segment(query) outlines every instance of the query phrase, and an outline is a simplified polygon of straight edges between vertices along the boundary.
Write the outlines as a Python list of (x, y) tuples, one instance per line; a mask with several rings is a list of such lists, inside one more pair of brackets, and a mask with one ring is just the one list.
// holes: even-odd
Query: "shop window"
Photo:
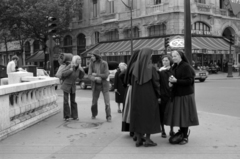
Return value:
[(192, 30), (199, 31), (203, 32), (201, 33), (204, 34), (208, 34), (210, 31), (210, 27), (206, 24), (202, 22), (197, 22), (192, 25)]
[(99, 42), (99, 37), (100, 33), (99, 32), (95, 32), (94, 34), (95, 38), (95, 44), (98, 44)]
[(97, 16), (97, 0), (93, 0), (93, 17), (96, 18)]
[(161, 1), (163, 0), (155, 0), (154, 3), (155, 1), (155, 5), (160, 4), (161, 4)]
[[(139, 36), (139, 28), (138, 27), (134, 27), (133, 30), (133, 36), (132, 34), (133, 38), (138, 38)], [(127, 29), (124, 33), (125, 35), (126, 40), (127, 38), (131, 38), (131, 29)]]
[(166, 25), (164, 24), (159, 25), (151, 26), (149, 29), (149, 36), (152, 36), (150, 37), (155, 36), (165, 35), (166, 33)]
[(116, 40), (120, 39), (119, 38), (118, 30), (116, 28), (116, 30), (108, 32), (106, 34), (107, 41)]
[(206, 4), (206, 0), (195, 0), (195, 2), (199, 3)]

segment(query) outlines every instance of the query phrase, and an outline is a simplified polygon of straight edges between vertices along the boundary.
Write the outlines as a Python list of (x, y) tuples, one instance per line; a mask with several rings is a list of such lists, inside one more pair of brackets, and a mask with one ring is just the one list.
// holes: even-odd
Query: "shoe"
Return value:
[(162, 136), (162, 138), (166, 138), (167, 136), (165, 132), (162, 132), (161, 138)]
[(140, 142), (136, 142), (136, 147), (139, 147), (143, 145), (143, 141), (141, 140)]
[(92, 119), (96, 119), (96, 116), (92, 116)]
[(78, 121), (80, 119), (78, 118), (74, 118), (72, 119)]
[(107, 120), (107, 122), (111, 122), (111, 117), (108, 117)]
[(67, 117), (63, 119), (66, 121), (67, 122), (71, 119)]
[(175, 132), (174, 131), (170, 131), (169, 133), (170, 137), (174, 136), (175, 134)]
[(118, 110), (118, 113), (122, 113), (122, 111), (120, 110)]
[(132, 137), (134, 136), (134, 132), (130, 132), (129, 134), (131, 138)]
[(137, 141), (137, 136), (133, 136), (133, 141)]
[(188, 143), (188, 138), (183, 138), (181, 142), (180, 141), (179, 145), (184, 145)]
[(147, 147), (157, 146), (157, 143), (155, 143), (152, 141), (148, 142), (146, 142), (145, 141), (144, 146)]

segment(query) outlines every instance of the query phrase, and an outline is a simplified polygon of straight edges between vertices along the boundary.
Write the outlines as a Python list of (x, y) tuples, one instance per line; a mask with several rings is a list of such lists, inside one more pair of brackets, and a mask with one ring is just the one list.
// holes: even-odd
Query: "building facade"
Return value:
[[(184, 31), (184, 0), (101, 0), (84, 0), (83, 11), (74, 17), (71, 26), (71, 31), (64, 36), (61, 43), (63, 52), (68, 52), (79, 55), (87, 50), (90, 50), (100, 43), (105, 43), (117, 41), (129, 41), (131, 31), (130, 18), (130, 11), (123, 3), (132, 7), (132, 17), (133, 39), (143, 38), (162, 37), (177, 35), (183, 35)], [(235, 45), (234, 49), (231, 53), (235, 64), (240, 64), (240, 58), (239, 47), (240, 45), (240, 12), (236, 11), (236, 6), (240, 5), (239, 1), (229, 0), (191, 0), (191, 14), (192, 32), (193, 36), (212, 37), (223, 37), (227, 38), (231, 35), (235, 35)], [(228, 61), (230, 56), (228, 51), (224, 51), (210, 50), (203, 47), (192, 51), (193, 53), (193, 59), (200, 65), (205, 65), (210, 62), (215, 62), (220, 61), (222, 64)], [(124, 54), (124, 56), (114, 56), (106, 51), (107, 60), (126, 61), (128, 54)], [(130, 51), (130, 45), (126, 45), (129, 51)]]

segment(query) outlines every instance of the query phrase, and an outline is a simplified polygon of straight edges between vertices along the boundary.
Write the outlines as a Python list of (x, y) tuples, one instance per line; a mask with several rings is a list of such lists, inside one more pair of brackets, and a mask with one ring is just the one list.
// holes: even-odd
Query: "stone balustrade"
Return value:
[[(59, 83), (59, 79), (55, 78), (50, 78), (28, 77), (21, 78), (26, 81), (22, 83), (12, 84), (0, 86), (0, 103), (1, 101), (0, 108), (0, 140), (5, 138), (12, 134), (13, 134), (32, 125), (49, 117), (59, 112), (60, 109), (56, 102), (57, 98), (57, 95), (55, 90), (55, 86)], [(30, 82), (25, 82), (27, 81), (32, 81)]]
[[(119, 13), (119, 19), (122, 20), (129, 19), (131, 14), (130, 15), (130, 11), (125, 11), (127, 12), (123, 12)], [(132, 12), (132, 17), (135, 18), (140, 17), (141, 16), (141, 12), (140, 9), (134, 9)]]
[(149, 15), (155, 14), (158, 13), (162, 13), (170, 11), (168, 10), (169, 8), (168, 3), (164, 4), (166, 3), (162, 4), (152, 5), (146, 7), (146, 14)]

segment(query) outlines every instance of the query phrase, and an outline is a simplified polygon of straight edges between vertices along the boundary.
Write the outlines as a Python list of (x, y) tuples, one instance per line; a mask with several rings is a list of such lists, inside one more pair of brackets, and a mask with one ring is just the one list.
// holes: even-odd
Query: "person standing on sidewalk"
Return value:
[(143, 135), (146, 134), (146, 137), (144, 145), (145, 147), (152, 146), (158, 145), (150, 139), (150, 135), (161, 132), (160, 126), (160, 122), (159, 107), (158, 102), (160, 102), (160, 90), (159, 77), (156, 69), (153, 65), (151, 60), (152, 54), (152, 50), (149, 48), (143, 48), (140, 52), (136, 62), (133, 70), (132, 83), (132, 103), (130, 119), (130, 131), (136, 133), (137, 135), (136, 147), (143, 145)]
[(124, 105), (123, 113), (122, 126), (122, 131), (125, 132), (130, 132), (131, 138), (132, 136), (135, 142), (136, 138), (134, 135), (134, 132), (131, 132), (130, 131), (130, 114), (132, 102), (132, 74), (134, 67), (134, 65), (136, 61), (140, 51), (139, 49), (137, 50), (135, 50), (131, 56), (131, 57), (128, 62), (128, 64), (123, 81), (124, 87), (126, 87), (127, 88), (125, 96)]
[[(159, 69), (160, 85), (161, 98), (161, 102), (159, 106), (160, 106), (160, 117), (162, 132), (162, 137), (165, 138), (167, 137), (164, 126), (164, 116), (166, 107), (168, 102), (169, 102), (171, 96), (171, 92), (168, 82), (169, 84), (169, 78), (172, 74), (171, 65), (172, 67), (173, 61), (170, 55), (165, 55), (162, 57), (162, 61), (163, 67), (162, 67)], [(170, 131), (169, 135), (171, 136), (175, 135), (174, 134), (173, 126), (170, 126)]]
[(98, 99), (101, 91), (103, 94), (105, 105), (106, 118), (108, 122), (111, 122), (111, 110), (110, 106), (109, 87), (109, 82), (108, 78), (109, 74), (109, 70), (108, 65), (106, 61), (102, 60), (99, 50), (94, 50), (91, 56), (91, 62), (89, 66), (88, 74), (89, 78), (92, 82), (92, 98), (93, 96), (91, 109), (92, 113), (92, 119), (95, 119), (98, 114)]
[(114, 88), (115, 94), (115, 100), (118, 105), (118, 113), (122, 113), (120, 106), (121, 103), (124, 103), (124, 100), (126, 88), (123, 85), (123, 83), (121, 79), (124, 78), (124, 73), (127, 68), (127, 65), (124, 63), (120, 63), (119, 65), (119, 69), (117, 71), (115, 75), (114, 81), (114, 85), (115, 89)]
[(172, 87), (172, 95), (170, 105), (167, 106), (166, 113), (166, 117), (164, 121), (166, 125), (173, 126), (179, 126), (180, 128), (179, 132), (178, 132), (174, 135), (176, 136), (180, 134), (183, 134), (183, 139), (179, 142), (180, 146), (188, 143), (189, 131), (189, 127), (199, 125), (199, 121), (198, 118), (196, 105), (194, 91), (194, 79), (195, 73), (193, 69), (190, 65), (186, 57), (182, 51), (173, 51), (172, 54), (174, 64), (173, 69), (173, 74), (169, 79), (169, 86)]
[[(74, 120), (78, 120), (78, 113), (77, 104), (75, 100), (76, 94), (76, 83), (75, 85), (77, 78), (83, 79), (85, 73), (84, 72), (83, 68), (81, 66), (81, 57), (77, 55), (74, 55), (72, 59), (72, 61), (70, 65), (66, 67), (70, 67), (69, 68), (62, 72), (62, 80), (63, 80), (61, 88), (63, 90), (64, 94), (64, 119), (67, 121), (69, 121), (70, 117)], [(70, 101), (71, 109), (69, 106), (69, 101), (68, 103), (69, 98), (69, 94), (70, 96)]]

